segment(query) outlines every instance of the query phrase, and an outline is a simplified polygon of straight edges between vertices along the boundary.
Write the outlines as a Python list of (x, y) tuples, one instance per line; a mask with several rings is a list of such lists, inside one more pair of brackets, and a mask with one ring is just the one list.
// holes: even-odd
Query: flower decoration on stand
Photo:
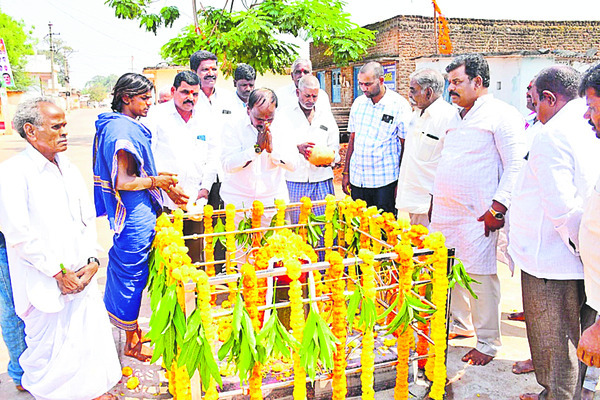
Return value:
[(437, 310), (433, 316), (431, 323), (431, 337), (434, 343), (434, 353), (435, 351), (433, 378), (430, 393), (430, 397), (435, 400), (442, 400), (444, 396), (446, 379), (446, 366), (445, 362), (446, 342), (446, 307), (448, 287), (447, 266), (447, 249), (445, 246), (445, 237), (439, 232), (435, 232), (426, 237), (423, 242), (423, 246), (430, 249), (435, 252), (428, 258), (434, 270), (432, 275), (433, 285), (432, 301)]
[(333, 318), (332, 327), (332, 331), (339, 342), (336, 346), (336, 351), (334, 355), (334, 364), (332, 382), (333, 395), (332, 400), (342, 400), (346, 398), (347, 388), (346, 373), (346, 348), (347, 328), (346, 315), (347, 311), (346, 306), (346, 301), (344, 293), (345, 285), (343, 278), (344, 268), (342, 257), (338, 253), (332, 252), (327, 256), (327, 260), (330, 264), (329, 276), (332, 281)]
[[(226, 207), (226, 248), (227, 252), (226, 261), (226, 274), (233, 274), (234, 270), (233, 259), (236, 253), (235, 234), (233, 233), (236, 229), (234, 220), (236, 211), (234, 204), (227, 204)], [(234, 304), (236, 296), (237, 288), (236, 282), (228, 282), (229, 292), (229, 303)]]
[[(374, 392), (373, 388), (374, 378), (374, 334), (372, 325), (366, 324), (363, 335), (361, 356), (362, 372), (361, 376), (362, 396), (362, 400), (370, 400), (374, 399)], [(371, 250), (360, 249), (359, 256), (363, 262), (361, 265), (363, 281), (364, 298), (374, 304), (376, 295), (375, 286), (374, 253)]]

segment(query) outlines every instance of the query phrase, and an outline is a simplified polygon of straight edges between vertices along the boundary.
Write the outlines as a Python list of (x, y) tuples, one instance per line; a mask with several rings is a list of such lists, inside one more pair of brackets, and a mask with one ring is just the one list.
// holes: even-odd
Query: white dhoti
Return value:
[(32, 307), (22, 316), (25, 323), (27, 348), (19, 360), (24, 372), (21, 384), (38, 400), (90, 400), (103, 394), (115, 386), (121, 377), (121, 369), (107, 313), (103, 303), (95, 279), (81, 293), (69, 296), (71, 301), (65, 301), (65, 306), (61, 311), (54, 313), (44, 313)]

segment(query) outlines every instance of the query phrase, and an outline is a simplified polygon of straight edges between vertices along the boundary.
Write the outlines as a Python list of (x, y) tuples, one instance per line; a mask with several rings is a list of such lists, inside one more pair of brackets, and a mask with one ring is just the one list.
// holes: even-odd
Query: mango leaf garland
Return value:
[(481, 283), (471, 278), (466, 271), (463, 264), (461, 260), (456, 260), (459, 261), (453, 264), (451, 273), (448, 275), (449, 285), (448, 285), (450, 289), (454, 288), (455, 284), (457, 283), (464, 288), (468, 290), (475, 300), (479, 298), (474, 292), (471, 287), (471, 283), (481, 284)]
[(281, 355), (286, 358), (291, 358), (291, 350), (298, 351), (300, 344), (287, 330), (280, 320), (277, 311), (275, 310), (261, 330), (256, 339), (258, 344), (265, 348), (265, 355), (267, 359)]
[(238, 294), (233, 313), (233, 318), (231, 328), (232, 330), (229, 339), (223, 344), (218, 353), (218, 359), (223, 360), (227, 357), (229, 361), (234, 361), (237, 368), (239, 377), (241, 382), (249, 380), (252, 370), (256, 362), (265, 363), (265, 349), (257, 345), (256, 336), (253, 328), (251, 319), (244, 307), (244, 303), (239, 292)]
[(191, 379), (196, 369), (198, 369), (204, 390), (207, 390), (211, 376), (222, 388), (222, 381), (218, 366), (214, 358), (210, 344), (206, 337), (206, 334), (202, 322), (201, 312), (196, 309), (188, 319), (186, 332), (183, 341), (184, 345), (178, 359), (178, 365), (185, 365)]

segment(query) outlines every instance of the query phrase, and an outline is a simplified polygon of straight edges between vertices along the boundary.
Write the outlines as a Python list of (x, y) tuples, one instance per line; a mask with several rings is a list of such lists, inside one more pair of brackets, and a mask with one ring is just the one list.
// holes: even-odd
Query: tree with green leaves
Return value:
[(6, 14), (0, 11), (0, 38), (4, 39), (5, 44), (13, 75), (15, 86), (7, 90), (25, 90), (31, 83), (31, 79), (26, 75), (25, 70), (27, 62), (26, 56), (34, 54), (32, 43), (31, 32), (22, 21), (18, 21)]
[[(178, 36), (168, 41), (161, 49), (162, 57), (174, 63), (186, 65), (191, 54), (200, 49), (211, 51), (219, 57), (221, 68), (227, 75), (231, 75), (239, 62), (251, 64), (260, 74), (266, 71), (281, 73), (298, 57), (298, 46), (281, 39), (286, 35), (291, 35), (325, 47), (325, 55), (331, 55), (336, 65), (344, 65), (364, 57), (369, 47), (374, 45), (374, 32), (358, 26), (350, 21), (349, 14), (342, 11), (345, 4), (342, 0), (252, 0), (250, 4), (242, 0), (242, 10), (234, 10), (235, 0), (226, 0), (223, 8), (205, 7), (200, 4), (195, 25), (186, 26)], [(140, 21), (140, 26), (153, 33), (162, 26), (171, 26), (180, 16), (179, 10), (173, 6), (163, 7), (159, 13), (151, 13), (152, 0), (107, 0), (106, 4), (115, 9), (115, 16), (125, 19), (136, 19)]]
[(90, 100), (100, 102), (107, 98), (107, 97), (111, 92), (115, 84), (118, 79), (118, 75), (112, 74), (108, 76), (95, 76), (90, 80), (86, 83), (82, 93), (90, 96)]

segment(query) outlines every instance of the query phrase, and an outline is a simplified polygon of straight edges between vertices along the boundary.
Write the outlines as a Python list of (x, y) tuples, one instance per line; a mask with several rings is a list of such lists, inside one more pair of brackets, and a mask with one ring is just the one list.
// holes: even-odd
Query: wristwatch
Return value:
[(96, 262), (98, 265), (99, 266), (101, 265), (99, 259), (96, 257), (89, 257), (87, 261), (88, 264), (92, 262)]
[(260, 154), (262, 151), (261, 147), (259, 146), (261, 145), (255, 144), (254, 147), (255, 153)]
[(504, 217), (504, 213), (497, 211), (491, 207), (490, 206), (489, 211), (495, 219), (499, 220), (503, 220), (505, 216)]

